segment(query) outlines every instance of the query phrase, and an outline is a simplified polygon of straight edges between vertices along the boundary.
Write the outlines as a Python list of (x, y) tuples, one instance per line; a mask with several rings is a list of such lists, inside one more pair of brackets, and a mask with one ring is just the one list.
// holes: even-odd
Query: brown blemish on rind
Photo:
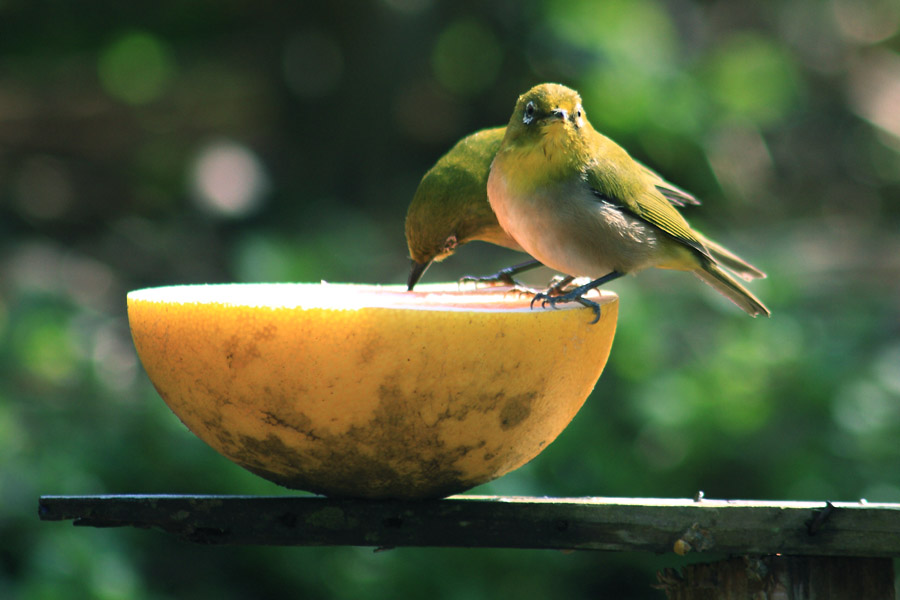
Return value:
[[(243, 368), (253, 360), (262, 357), (257, 343), (268, 341), (274, 339), (278, 330), (276, 325), (268, 324), (258, 329), (249, 336), (234, 334), (227, 341), (224, 348), (226, 361), (230, 369), (235, 370)], [(249, 341), (242, 341), (247, 339), (249, 337)]]
[[(432, 393), (426, 399), (414, 391), (408, 394), (404, 392), (399, 372), (385, 378), (377, 391), (379, 400), (370, 420), (350, 427), (341, 433), (331, 433), (324, 429), (313, 431), (312, 420), (301, 411), (291, 409), (266, 387), (264, 391), (279, 409), (277, 416), (271, 409), (259, 412), (259, 419), (271, 430), (266, 439), (261, 440), (245, 435), (231, 442), (225, 453), (245, 468), (288, 487), (341, 496), (365, 495), (371, 497), (410, 497), (410, 490), (416, 490), (415, 497), (437, 497), (461, 491), (490, 480), (498, 473), (509, 469), (509, 453), (500, 446), (488, 448), (488, 441), (483, 439), (468, 444), (448, 445), (443, 436), (447, 421), (464, 422), (472, 412), (483, 413), (496, 412), (501, 430), (510, 430), (527, 421), (540, 394), (536, 390), (507, 397), (504, 391), (449, 397), (443, 409), (427, 418), (419, 412), (422, 406), (433, 404)], [(465, 477), (456, 464), (473, 451), (482, 451), (478, 458), (485, 463), (484, 475), (475, 478)], [(298, 450), (290, 439), (298, 434), (315, 443)], [(410, 425), (417, 418), (420, 424)]]
[[(486, 440), (449, 447), (441, 436), (441, 423), (446, 419), (462, 419), (474, 407), (470, 399), (459, 399), (457, 410), (448, 410), (432, 424), (411, 427), (408, 421), (416, 415), (413, 408), (422, 399), (405, 395), (394, 378), (389, 377), (379, 389), (379, 402), (371, 420), (339, 434), (312, 432), (310, 420), (298, 410), (289, 419), (279, 418), (269, 412), (260, 413), (261, 420), (268, 425), (303, 435), (316, 444), (301, 451), (290, 448), (280, 436), (271, 433), (263, 441), (244, 435), (226, 454), (249, 470), (286, 486), (315, 492), (326, 491), (333, 496), (358, 496), (362, 488), (369, 497), (409, 497), (412, 489), (417, 497), (440, 497), (467, 489), (493, 478), (493, 472), (477, 478), (467, 478), (453, 465), (472, 451), (485, 449)], [(505, 401), (501, 393), (479, 398), (480, 410), (498, 410), (501, 405), (506, 407), (507, 421), (518, 423), (527, 416), (534, 393), (517, 396)], [(488, 452), (488, 462), (495, 457), (493, 452)]]
[[(365, 365), (371, 362), (375, 357), (379, 351), (383, 351), (384, 343), (381, 337), (377, 335), (372, 334), (359, 344), (359, 349), (358, 360), (361, 365)], [(351, 333), (349, 337), (355, 335)]]
[(317, 441), (322, 438), (313, 431), (311, 419), (301, 412), (293, 412), (288, 420), (284, 415), (280, 416), (271, 411), (262, 411), (262, 421), (266, 424), (288, 429), (304, 436), (311, 441)]
[(530, 392), (521, 394), (509, 398), (501, 409), (499, 417), (501, 429), (505, 431), (515, 427), (522, 423), (528, 418), (531, 413), (532, 406), (538, 394), (535, 392)]
[[(392, 469), (376, 456), (362, 452), (353, 440), (343, 440), (335, 446), (328, 446), (335, 443), (335, 439), (326, 439), (309, 452), (298, 452), (288, 448), (280, 438), (271, 435), (262, 441), (244, 435), (232, 459), (248, 470), (286, 487), (327, 494), (331, 496), (359, 497), (362, 489), (365, 497), (396, 498), (409, 498), (413, 489), (413, 497), (438, 498), (475, 486), (483, 481), (464, 479), (459, 472), (447, 468), (439, 458), (422, 463), (419, 469), (407, 469), (411, 465), (401, 463), (407, 470)], [(332, 447), (331, 452), (319, 448)]]

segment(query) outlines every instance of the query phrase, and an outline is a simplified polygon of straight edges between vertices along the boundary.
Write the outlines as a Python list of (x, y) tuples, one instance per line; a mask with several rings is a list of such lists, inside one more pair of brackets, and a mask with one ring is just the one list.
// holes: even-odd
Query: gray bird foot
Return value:
[(524, 288), (526, 287), (516, 280), (514, 276), (522, 272), (541, 266), (539, 262), (533, 259), (523, 263), (507, 267), (491, 275), (483, 276), (474, 276), (466, 275), (460, 279), (460, 283), (470, 283), (490, 285), (506, 285), (518, 288)]
[(584, 292), (577, 288), (575, 290), (563, 295), (551, 295), (542, 292), (535, 295), (532, 299), (530, 305), (533, 310), (534, 302), (540, 302), (543, 309), (549, 305), (552, 309), (557, 309), (557, 304), (571, 302), (577, 302), (586, 307), (591, 308), (594, 312), (594, 318), (590, 324), (594, 324), (599, 321), (601, 314), (600, 304), (587, 299), (582, 296)]
[(562, 295), (551, 295), (555, 291), (554, 287), (549, 288), (547, 292), (536, 294), (531, 301), (531, 308), (533, 308), (535, 302), (541, 301), (541, 307), (546, 307), (548, 304), (555, 309), (557, 304), (568, 302), (577, 302), (586, 307), (590, 308), (594, 311), (595, 317), (591, 324), (595, 324), (599, 321), (601, 314), (600, 305), (583, 297), (587, 292), (598, 287), (607, 282), (620, 277), (624, 274), (615, 270), (606, 275), (590, 282), (584, 285), (579, 286), (567, 293)]

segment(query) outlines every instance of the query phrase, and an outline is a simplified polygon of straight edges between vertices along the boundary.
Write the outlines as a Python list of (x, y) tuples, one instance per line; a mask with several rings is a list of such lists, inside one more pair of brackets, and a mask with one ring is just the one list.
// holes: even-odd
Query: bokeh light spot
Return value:
[(166, 45), (159, 38), (144, 32), (132, 32), (122, 36), (107, 47), (100, 56), (98, 67), (100, 80), (104, 88), (110, 95), (125, 102), (138, 105), (150, 102), (158, 98), (164, 91), (174, 72), (174, 62)]
[(855, 434), (864, 435), (870, 435), (882, 431), (900, 419), (900, 413), (893, 398), (886, 394), (882, 389), (868, 381), (858, 381), (845, 385), (840, 391), (832, 402), (832, 410), (833, 416), (838, 425), (844, 429)]
[(900, 343), (896, 343), (884, 349), (874, 362), (874, 367), (876, 375), (878, 381), (884, 389), (896, 397), (900, 397)]
[(891, 135), (900, 138), (900, 68), (900, 53), (884, 50), (871, 52), (856, 62), (852, 67), (849, 80), (849, 92), (851, 108), (860, 116)]
[(545, 6), (544, 13), (551, 30), (562, 39), (597, 53), (609, 63), (625, 69), (636, 67), (646, 71), (656, 71), (671, 65), (673, 58), (678, 56), (677, 35), (671, 21), (664, 8), (652, 0), (608, 0), (601, 2), (590, 0), (549, 0)]
[(36, 309), (20, 318), (13, 332), (13, 346), (21, 365), (27, 373), (48, 383), (59, 385), (67, 383), (76, 376), (79, 354), (66, 322), (66, 316), (59, 311)]
[(736, 198), (748, 199), (758, 196), (774, 176), (775, 166), (771, 153), (765, 140), (757, 128), (745, 122), (726, 122), (709, 132), (705, 150), (711, 167), (719, 183), (728, 194)]
[(253, 152), (242, 145), (229, 141), (220, 141), (209, 144), (201, 150), (193, 165), (191, 179), (196, 202), (203, 209), (220, 217), (241, 218), (258, 209), (269, 186), (268, 179), (262, 165)]
[(452, 23), (441, 32), (435, 45), (432, 56), (432, 65), (436, 79), (448, 91), (463, 96), (472, 96), (485, 90), (496, 80), (502, 60), (502, 49), (497, 39), (491, 30), (480, 21), (469, 19), (462, 19)]
[(602, 130), (615, 128), (621, 131), (644, 129), (647, 125), (647, 118), (651, 113), (650, 106), (656, 103), (655, 98), (661, 94), (653, 78), (638, 70), (621, 65), (616, 67), (599, 69), (583, 87), (583, 96), (588, 118), (594, 126)]
[(726, 41), (716, 52), (712, 61), (709, 85), (713, 97), (724, 110), (732, 116), (749, 119), (760, 125), (770, 124), (784, 117), (796, 100), (798, 93), (798, 83), (792, 63), (785, 51), (769, 39), (749, 34), (738, 34)]
[[(137, 364), (137, 358), (128, 329), (123, 329), (121, 322), (111, 321), (95, 327), (92, 333), (92, 342), (91, 361), (98, 380), (109, 390), (120, 393), (127, 391), (136, 379), (138, 371)], [(123, 393), (122, 398), (127, 399), (128, 395)]]
[(864, 4), (854, 0), (832, 0), (833, 14), (839, 30), (846, 40), (864, 44), (874, 44), (887, 39), (895, 35), (900, 27), (900, 3), (895, 0), (867, 0)]

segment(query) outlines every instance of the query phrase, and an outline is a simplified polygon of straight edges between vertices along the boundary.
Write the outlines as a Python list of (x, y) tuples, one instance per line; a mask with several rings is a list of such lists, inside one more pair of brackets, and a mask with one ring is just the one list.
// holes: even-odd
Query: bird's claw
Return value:
[(522, 287), (520, 283), (516, 280), (506, 271), (502, 270), (494, 274), (485, 276), (478, 276), (466, 275), (460, 278), (460, 283), (474, 283), (476, 287), (480, 284), (491, 286), (499, 286)]
[(574, 283), (575, 278), (571, 276), (555, 276), (550, 282), (545, 294), (553, 296), (561, 296), (565, 294), (568, 287)]
[(530, 308), (533, 309), (536, 302), (540, 302), (541, 308), (545, 308), (549, 305), (553, 309), (557, 309), (556, 304), (570, 302), (577, 302), (588, 308), (591, 308), (594, 312), (594, 318), (590, 324), (594, 324), (599, 321), (601, 314), (600, 304), (587, 299), (582, 296), (578, 289), (567, 294), (554, 296), (543, 292), (535, 294), (530, 303)]
[(535, 294), (530, 303), (530, 308), (533, 309), (535, 302), (541, 301), (541, 308), (546, 308), (548, 304), (553, 308), (556, 309), (556, 304), (560, 297), (551, 296), (543, 292), (539, 293)]

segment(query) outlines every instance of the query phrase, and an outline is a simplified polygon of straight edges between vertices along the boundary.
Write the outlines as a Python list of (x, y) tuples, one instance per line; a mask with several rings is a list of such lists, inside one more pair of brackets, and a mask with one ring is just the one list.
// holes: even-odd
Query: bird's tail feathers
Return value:
[(712, 257), (718, 264), (730, 270), (743, 279), (748, 281), (760, 278), (765, 278), (766, 274), (725, 248), (708, 238), (702, 237), (702, 241)]
[(770, 316), (770, 310), (748, 290), (730, 275), (713, 262), (707, 262), (702, 268), (694, 271), (699, 278), (733, 302), (753, 318), (759, 315)]

